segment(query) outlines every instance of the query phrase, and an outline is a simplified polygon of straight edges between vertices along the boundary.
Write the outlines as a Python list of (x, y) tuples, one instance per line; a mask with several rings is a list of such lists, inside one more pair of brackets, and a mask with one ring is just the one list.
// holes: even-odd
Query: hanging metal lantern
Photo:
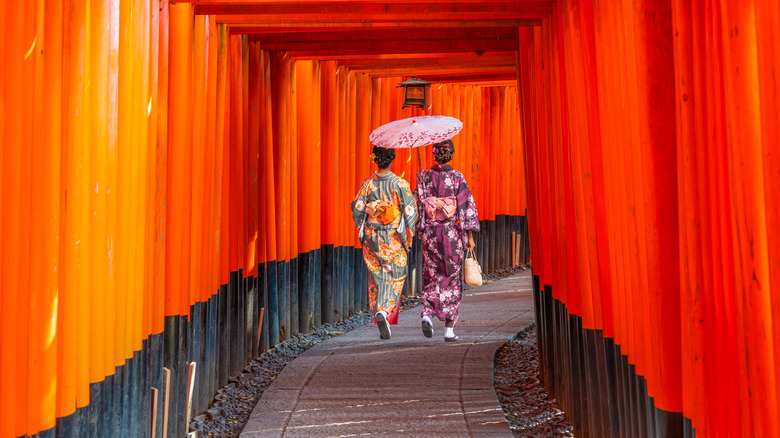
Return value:
[(419, 79), (417, 79), (415, 75), (413, 78), (405, 81), (398, 84), (397, 87), (404, 87), (404, 97), (402, 109), (408, 106), (417, 106), (422, 109), (425, 109), (427, 105), (427, 99), (429, 86), (434, 83)]

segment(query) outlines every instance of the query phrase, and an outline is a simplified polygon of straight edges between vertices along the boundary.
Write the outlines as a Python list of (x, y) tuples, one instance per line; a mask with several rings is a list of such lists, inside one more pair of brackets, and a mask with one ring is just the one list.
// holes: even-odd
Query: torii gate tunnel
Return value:
[[(463, 172), (476, 197), (483, 231), (477, 236), (480, 259), (489, 271), (507, 267), (530, 245), (543, 382), (573, 422), (577, 436), (780, 436), (780, 294), (771, 292), (780, 282), (780, 90), (775, 76), (780, 68), (780, 6), (777, 0), (561, 0), (557, 1), (399, 0), (197, 0), (174, 2), (167, 0), (24, 0), (0, 3), (0, 370), (0, 437), (63, 436), (184, 436), (189, 416), (206, 408), (218, 388), (263, 350), (291, 336), (366, 308), (366, 275), (348, 204), (371, 169), (368, 134), (386, 121), (422, 114), (444, 114), (462, 119), (453, 166)], [(428, 109), (402, 109), (396, 84), (414, 75), (434, 83)], [(392, 170), (414, 183), (416, 152), (400, 151)], [(419, 244), (405, 293), (420, 293)], [(422, 168), (433, 164), (429, 146), (420, 150)], [(194, 361), (194, 392), (187, 382)]]

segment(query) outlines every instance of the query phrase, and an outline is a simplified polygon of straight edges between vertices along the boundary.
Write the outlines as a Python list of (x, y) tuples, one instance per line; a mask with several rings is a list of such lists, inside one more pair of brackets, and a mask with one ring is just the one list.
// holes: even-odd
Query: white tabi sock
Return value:
[(445, 327), (445, 331), (444, 336), (447, 337), (452, 338), (450, 337), (455, 337), (454, 330), (454, 328), (450, 327)]

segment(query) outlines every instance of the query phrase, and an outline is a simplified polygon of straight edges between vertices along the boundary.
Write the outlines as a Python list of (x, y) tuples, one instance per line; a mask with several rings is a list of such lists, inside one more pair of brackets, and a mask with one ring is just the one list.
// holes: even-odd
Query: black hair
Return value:
[(438, 153), (434, 155), (436, 162), (441, 164), (445, 164), (452, 160), (455, 150), (454, 143), (448, 139), (433, 145), (434, 148), (438, 149)]
[(380, 169), (388, 168), (396, 156), (395, 150), (391, 148), (385, 148), (377, 146), (373, 146), (373, 150), (372, 151), (375, 156), (374, 161)]

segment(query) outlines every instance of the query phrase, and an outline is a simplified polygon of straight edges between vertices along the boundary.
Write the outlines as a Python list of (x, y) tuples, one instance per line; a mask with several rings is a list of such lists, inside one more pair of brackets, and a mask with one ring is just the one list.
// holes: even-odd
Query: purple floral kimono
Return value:
[[(423, 261), (423, 286), (422, 299), (423, 303), (422, 316), (431, 315), (443, 320), (447, 319), (456, 320), (462, 291), (462, 264), (468, 241), (467, 231), (479, 231), (478, 214), (474, 200), (463, 175), (448, 165), (440, 165), (436, 164), (429, 169), (421, 171), (418, 176), (415, 196), (419, 210), (418, 227), (422, 243)], [(457, 201), (457, 209), (452, 217), (444, 218), (440, 213), (433, 217), (425, 210), (426, 198), (453, 198)]]

